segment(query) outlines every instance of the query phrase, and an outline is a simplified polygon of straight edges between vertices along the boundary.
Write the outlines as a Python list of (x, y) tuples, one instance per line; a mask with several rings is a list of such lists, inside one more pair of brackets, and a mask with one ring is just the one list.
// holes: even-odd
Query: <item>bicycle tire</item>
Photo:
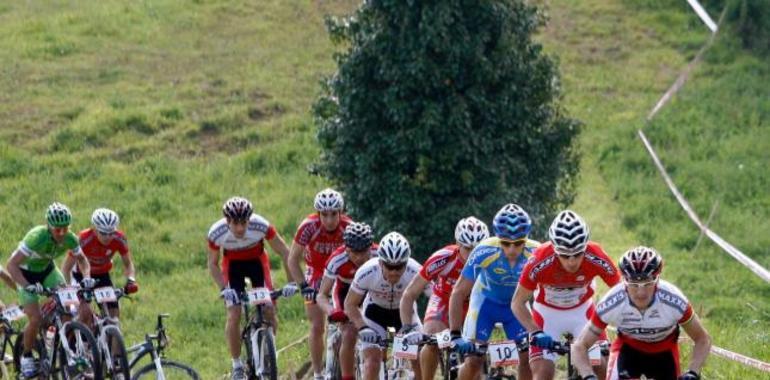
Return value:
[[(167, 380), (188, 379), (195, 380), (199, 380), (201, 379), (198, 373), (191, 367), (185, 364), (177, 362), (171, 360), (161, 359), (161, 365), (164, 375)], [(132, 375), (131, 380), (155, 380), (157, 375), (157, 371), (154, 363), (149, 363), (141, 368)]]
[[(58, 352), (58, 360), (54, 360), (53, 369), (54, 379), (59, 377), (65, 380), (70, 379), (72, 375), (85, 371), (93, 373), (93, 380), (103, 380), (103, 375), (101, 366), (100, 355), (96, 341), (90, 329), (80, 322), (74, 321), (70, 321), (64, 325), (65, 336), (69, 339), (74, 339), (73, 343), (78, 347), (70, 347), (78, 356), (78, 358), (90, 362), (86, 368), (71, 368), (67, 366), (67, 354), (63, 342), (58, 342), (57, 346), (54, 352)], [(75, 373), (70, 374), (73, 369)]]
[(257, 380), (256, 368), (255, 355), (254, 356), (255, 351), (252, 345), (252, 340), (251, 338), (253, 334), (256, 334), (256, 330), (251, 326), (247, 331), (242, 338), (244, 349), (242, 355), (246, 355), (243, 361), (245, 364), (246, 375), (248, 380)]
[[(106, 326), (104, 329), (108, 348), (108, 352), (104, 352), (102, 356), (102, 365), (104, 378), (116, 380), (120, 379), (127, 380), (131, 379), (128, 357), (121, 331), (115, 326)], [(113, 369), (109, 369), (106, 360), (111, 360)]]
[(326, 370), (325, 376), (326, 380), (341, 380), (341, 370), (339, 358), (339, 351), (341, 343), (341, 331), (336, 330), (327, 337), (326, 357), (325, 372)]
[(267, 328), (260, 331), (259, 332), (258, 340), (260, 348), (260, 354), (262, 357), (262, 372), (258, 376), (263, 380), (278, 380), (277, 371), (277, 364), (275, 347), (272, 328)]

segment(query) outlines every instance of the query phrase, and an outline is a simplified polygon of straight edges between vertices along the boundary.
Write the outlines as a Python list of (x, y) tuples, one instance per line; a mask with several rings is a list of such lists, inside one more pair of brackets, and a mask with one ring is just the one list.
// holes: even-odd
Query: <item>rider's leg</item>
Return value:
[(471, 354), (465, 357), (464, 363), (461, 367), (459, 371), (458, 378), (460, 380), (475, 380), (481, 372), (483, 368), (483, 357), (473, 354)]
[(555, 367), (554, 362), (542, 356), (538, 356), (540, 357), (532, 358), (529, 362), (531, 369), (534, 380), (553, 380), (555, 373)]
[(315, 376), (323, 375), (323, 358), (325, 350), (325, 321), (324, 314), (318, 305), (314, 303), (307, 303), (305, 306), (307, 316), (310, 322), (309, 346), (311, 355), (312, 368)]
[(227, 308), (227, 317), (225, 329), (225, 334), (228, 347), (232, 359), (236, 360), (240, 358), (241, 351), (240, 328), (241, 309), (240, 305), (233, 305)]
[[(439, 359), (439, 350), (437, 345), (424, 345), (420, 352), (420, 362), (422, 379), (433, 379), (436, 372)], [(423, 331), (424, 334), (431, 335), (437, 333), (446, 329), (447, 327), (444, 323), (439, 320), (428, 320), (427, 317)]]
[(379, 380), (379, 373), (382, 360), (382, 352), (379, 348), (375, 347), (370, 347), (363, 350), (364, 362), (363, 374), (365, 380)]
[(41, 324), (41, 311), (37, 302), (26, 304), (23, 309), (28, 319), (28, 323), (24, 331), (23, 345), (24, 353), (29, 354), (34, 347), (35, 340)]
[(341, 375), (344, 377), (351, 376), (355, 376), (355, 352), (357, 337), (357, 331), (352, 323), (345, 323), (341, 325), (342, 331), (342, 335), (339, 356)]
[(532, 380), (532, 370), (530, 366), (529, 359), (529, 351), (521, 351), (518, 353), (519, 357), (519, 363), (517, 371), (517, 380)]

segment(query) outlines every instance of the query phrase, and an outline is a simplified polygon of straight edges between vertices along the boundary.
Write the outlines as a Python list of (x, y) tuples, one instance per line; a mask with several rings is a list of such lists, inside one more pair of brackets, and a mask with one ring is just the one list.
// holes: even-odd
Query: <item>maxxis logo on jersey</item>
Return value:
[(544, 269), (552, 264), (556, 258), (553, 254), (547, 258), (534, 266), (530, 272), (529, 275), (530, 280), (535, 281), (535, 277), (536, 278), (538, 273), (544, 270)]
[(659, 288), (657, 294), (662, 302), (675, 308), (684, 314), (687, 310), (688, 302), (683, 299), (675, 294)]
[(620, 305), (627, 299), (627, 295), (625, 291), (618, 291), (617, 293), (611, 296), (599, 303), (596, 307), (596, 313), (600, 316), (604, 315), (611, 310)]
[(435, 273), (440, 271), (447, 263), (449, 261), (449, 257), (442, 257), (431, 263), (429, 265), (426, 270), (428, 277), (432, 277), (436, 274)]
[(607, 261), (593, 254), (588, 253), (585, 255), (585, 259), (586, 259), (592, 263), (599, 266), (605, 270), (608, 274), (613, 275), (615, 274), (615, 270), (611, 264)]

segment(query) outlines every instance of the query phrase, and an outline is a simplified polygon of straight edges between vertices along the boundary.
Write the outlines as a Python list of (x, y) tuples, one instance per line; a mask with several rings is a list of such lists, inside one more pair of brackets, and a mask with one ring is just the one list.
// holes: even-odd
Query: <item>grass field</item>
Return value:
[[(310, 211), (311, 196), (325, 183), (305, 170), (318, 154), (309, 110), (322, 76), (333, 72), (332, 49), (323, 28), (323, 14), (343, 14), (359, 3), (352, 1), (266, 1), (254, 2), (158, 0), (126, 3), (118, 1), (86, 2), (48, 1), (17, 2), (0, 5), (0, 248), (4, 261), (30, 226), (41, 223), (43, 210), (54, 199), (67, 203), (75, 213), (75, 228), (86, 228), (91, 210), (107, 205), (120, 213), (137, 260), (141, 290), (135, 303), (125, 303), (123, 324), (132, 343), (152, 328), (154, 313), (171, 312), (172, 357), (193, 364), (207, 380), (219, 378), (230, 370), (222, 335), (224, 316), (216, 290), (205, 269), (205, 232), (218, 217), (220, 204), (231, 194), (244, 194), (288, 241), (301, 218)], [(698, 232), (667, 190), (634, 132), (643, 126), (679, 186), (705, 220), (715, 200), (720, 204), (711, 225), (715, 231), (766, 267), (770, 266), (767, 178), (770, 100), (765, 86), (770, 78), (768, 63), (738, 49), (729, 36), (720, 37), (680, 94), (649, 126), (643, 118), (708, 37), (708, 31), (685, 4), (612, 0), (541, 1), (551, 21), (538, 38), (561, 63), (567, 109), (586, 124), (580, 142), (583, 155), (581, 182), (574, 208), (588, 219), (596, 239), (616, 258), (631, 245), (644, 243), (658, 247), (667, 261), (664, 276), (678, 284), (693, 301), (719, 346), (767, 360), (770, 354), (770, 287), (706, 240), (696, 247)], [(279, 347), (302, 336), (306, 331), (299, 299), (281, 302)], [(758, 378), (762, 374), (712, 357), (703, 373), (710, 379)], [(279, 358), (285, 372), (308, 360), (305, 349), (291, 349)], [(11, 291), (1, 290), (3, 301), (14, 299)], [(275, 271), (279, 283), (283, 283), (283, 271)]]

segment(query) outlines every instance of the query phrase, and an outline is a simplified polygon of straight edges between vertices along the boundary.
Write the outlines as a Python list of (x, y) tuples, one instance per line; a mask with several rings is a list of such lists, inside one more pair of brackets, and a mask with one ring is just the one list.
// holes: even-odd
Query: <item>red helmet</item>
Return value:
[(663, 261), (659, 254), (652, 248), (643, 246), (639, 246), (629, 250), (624, 254), (619, 263), (619, 268), (624, 278), (628, 281), (642, 281), (656, 279), (662, 271)]

